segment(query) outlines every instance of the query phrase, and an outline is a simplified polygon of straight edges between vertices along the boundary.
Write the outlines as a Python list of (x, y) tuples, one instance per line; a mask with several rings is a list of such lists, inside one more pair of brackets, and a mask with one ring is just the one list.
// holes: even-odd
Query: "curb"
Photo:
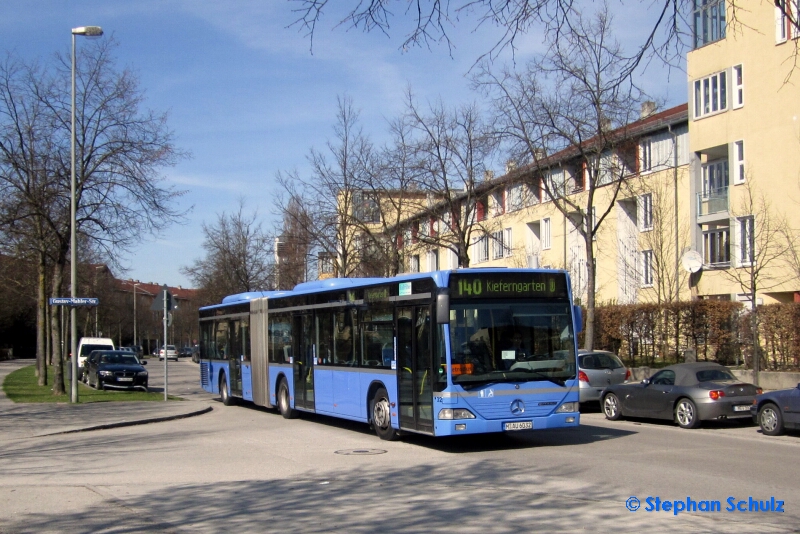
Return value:
[(202, 415), (211, 412), (213, 409), (212, 405), (200, 410), (183, 414), (138, 420), (104, 424), (80, 429), (70, 430), (32, 436), (33, 438), (44, 437), (68, 434), (101, 430), (118, 428), (156, 423), (182, 419)]

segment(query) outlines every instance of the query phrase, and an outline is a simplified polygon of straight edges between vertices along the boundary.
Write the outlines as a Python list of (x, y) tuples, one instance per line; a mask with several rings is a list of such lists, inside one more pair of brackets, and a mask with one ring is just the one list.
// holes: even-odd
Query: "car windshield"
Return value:
[(467, 388), (492, 382), (515, 382), (535, 380), (549, 380), (563, 385), (564, 381), (576, 376), (573, 332), (569, 305), (565, 303), (552, 304), (548, 303), (520, 304), (516, 301), (496, 301), (489, 304), (454, 305), (450, 312), (450, 336), (452, 356), (451, 369), (453, 382)]
[(101, 363), (112, 364), (139, 364), (138, 359), (134, 356), (123, 355), (117, 354), (109, 354), (101, 356)]
[(113, 346), (102, 344), (85, 344), (81, 346), (80, 352), (80, 356), (85, 356), (93, 351), (98, 350), (104, 350), (113, 349)]
[(616, 355), (607, 353), (593, 353), (579, 356), (580, 367), (583, 369), (592, 370), (611, 369), (609, 370), (619, 369), (624, 367), (622, 363)]
[(708, 370), (697, 371), (696, 375), (698, 382), (720, 381), (733, 380), (737, 380), (729, 371), (721, 369), (712, 369)]

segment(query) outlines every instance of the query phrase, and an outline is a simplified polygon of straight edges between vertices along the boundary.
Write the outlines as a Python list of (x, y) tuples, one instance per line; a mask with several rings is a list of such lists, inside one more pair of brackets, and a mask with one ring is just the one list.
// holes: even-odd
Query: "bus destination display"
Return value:
[(449, 287), (451, 298), (567, 298), (567, 292), (566, 277), (564, 273), (550, 273), (532, 272), (530, 273), (496, 273), (454, 274), (450, 276)]

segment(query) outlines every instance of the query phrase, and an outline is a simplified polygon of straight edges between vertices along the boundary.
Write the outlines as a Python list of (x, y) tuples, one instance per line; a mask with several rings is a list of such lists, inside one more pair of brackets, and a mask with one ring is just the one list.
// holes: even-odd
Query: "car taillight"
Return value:
[(579, 370), (579, 381), (589, 383), (589, 379), (585, 372), (581, 370)]
[(756, 387), (757, 395), (759, 395), (763, 393), (763, 389), (759, 387), (757, 389)]
[(720, 390), (713, 390), (709, 392), (709, 395), (712, 400), (717, 400), (720, 398), (725, 396), (725, 395), (724, 391)]
[(626, 370), (625, 381), (627, 381), (629, 380), (631, 376), (631, 372), (630, 369), (628, 369)]

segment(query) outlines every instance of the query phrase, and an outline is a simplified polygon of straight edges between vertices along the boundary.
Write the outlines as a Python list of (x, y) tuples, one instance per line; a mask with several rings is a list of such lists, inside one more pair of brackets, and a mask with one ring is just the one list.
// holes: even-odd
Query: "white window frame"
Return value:
[(738, 251), (737, 258), (739, 267), (744, 267), (751, 266), (755, 260), (755, 255), (754, 218), (753, 215), (737, 218), (737, 239)]
[(730, 227), (719, 227), (703, 231), (703, 251), (704, 265), (726, 267), (730, 264)]
[(551, 220), (549, 217), (541, 219), (540, 228), (541, 240), (542, 250), (549, 250), (551, 247)]
[(472, 255), (474, 263), (481, 263), (485, 262), (489, 260), (489, 240), (488, 236), (484, 235), (475, 239), (472, 246), (473, 253)]
[(647, 193), (639, 196), (639, 207), (641, 215), (640, 220), (639, 231), (644, 232), (653, 230), (653, 193)]
[(695, 49), (725, 38), (727, 21), (726, 18), (726, 4), (725, 0), (694, 0), (693, 44)]
[(694, 117), (695, 120), (727, 111), (729, 98), (728, 69), (694, 80), (693, 85)]
[(430, 272), (434, 271), (439, 270), (439, 255), (437, 249), (433, 249), (428, 251), (427, 255), (428, 267), (428, 271)]
[(420, 257), (418, 254), (410, 256), (409, 269), (411, 273), (416, 273), (420, 272)]
[(788, 30), (787, 18), (785, 14), (786, 6), (786, 0), (775, 0), (775, 5), (774, 9), (775, 17), (775, 38), (776, 44), (786, 43), (788, 36), (787, 28)]
[(525, 185), (522, 183), (517, 183), (508, 187), (506, 195), (507, 199), (507, 211), (511, 212), (519, 210), (525, 207)]
[(744, 104), (743, 81), (743, 64), (739, 64), (732, 67), (731, 71), (732, 101), (732, 109), (737, 109), (742, 108)]
[(738, 140), (733, 143), (734, 168), (733, 179), (733, 184), (742, 184), (746, 182), (745, 167), (744, 142), (743, 140)]
[(653, 250), (641, 250), (641, 264), (642, 270), (641, 287), (653, 287)]
[(708, 199), (710, 195), (715, 194), (724, 189), (727, 190), (730, 183), (728, 164), (728, 159), (718, 159), (704, 164), (701, 169), (702, 175), (702, 194), (704, 199)]
[(653, 142), (651, 138), (643, 138), (640, 143), (640, 172), (647, 172), (651, 171), (653, 167), (652, 152), (652, 146)]

